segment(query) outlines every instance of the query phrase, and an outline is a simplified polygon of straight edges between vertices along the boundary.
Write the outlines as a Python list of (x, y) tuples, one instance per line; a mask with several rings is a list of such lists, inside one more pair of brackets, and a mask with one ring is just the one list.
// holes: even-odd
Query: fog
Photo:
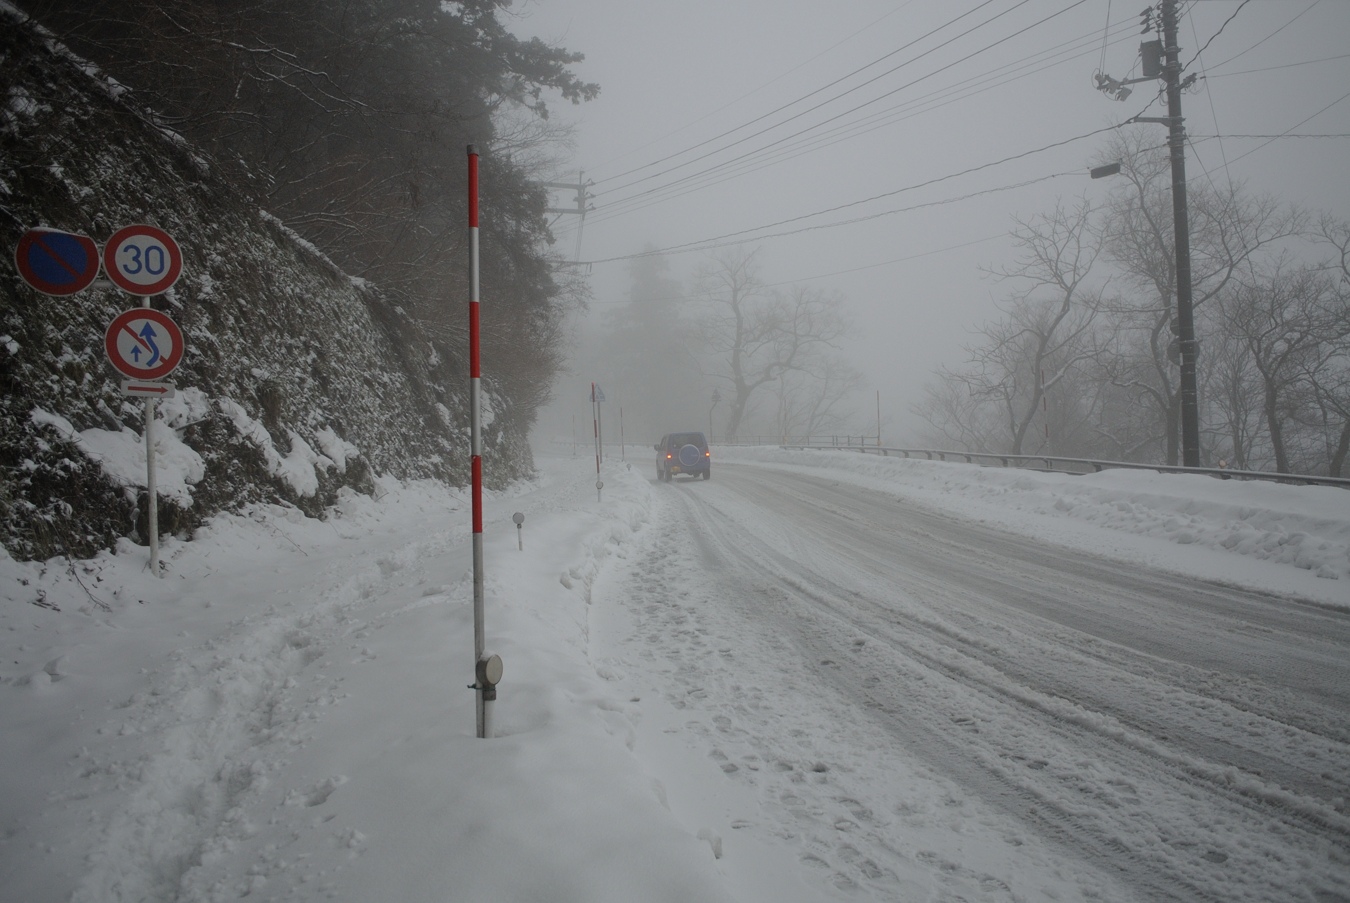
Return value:
[[(1008, 235), (1015, 221), (1046, 213), (1060, 200), (1103, 200), (1111, 181), (1088, 178), (1115, 127), (1135, 115), (1167, 115), (1154, 83), (1137, 84), (1123, 102), (1095, 90), (1094, 73), (1138, 77), (1139, 8), (1101, 1), (1040, 0), (950, 4), (864, 0), (835, 5), (782, 0), (685, 0), (536, 0), (515, 8), (515, 30), (586, 55), (576, 74), (601, 86), (599, 99), (579, 107), (554, 102), (553, 121), (572, 128), (574, 141), (548, 178), (587, 185), (588, 215), (556, 214), (558, 253), (582, 261), (592, 300), (575, 325), (583, 341), (541, 427), (556, 438), (577, 418), (590, 438), (589, 383), (605, 370), (605, 347), (586, 342), (629, 297), (631, 254), (668, 248), (669, 277), (687, 291), (712, 246), (756, 251), (760, 280), (772, 286), (806, 285), (843, 296), (855, 328), (845, 348), (860, 376), (849, 432), (876, 434), (878, 399), (884, 441), (901, 444), (916, 434), (912, 406), (936, 366), (961, 363), (971, 329), (997, 313), (1009, 287), (987, 273), (1013, 264), (1016, 250)], [(1350, 210), (1345, 168), (1349, 145), (1350, 4), (1338, 2), (1214, 2), (1182, 5), (1181, 58), (1200, 79), (1185, 95), (1188, 182), (1244, 183), (1250, 191), (1345, 217)], [(686, 407), (652, 417), (702, 418), (667, 430), (707, 423), (714, 380), (692, 373), (677, 390)], [(657, 438), (623, 385), (607, 385), (607, 428), (621, 407), (642, 444)], [(1165, 125), (1134, 125), (1161, 145), (1167, 140)], [(558, 190), (558, 207), (575, 207), (575, 191)]]

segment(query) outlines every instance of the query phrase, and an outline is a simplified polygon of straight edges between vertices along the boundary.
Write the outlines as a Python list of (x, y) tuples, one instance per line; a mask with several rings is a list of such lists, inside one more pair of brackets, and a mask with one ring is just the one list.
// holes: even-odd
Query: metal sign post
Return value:
[(159, 577), (157, 494), (154, 455), (154, 425), (157, 398), (174, 396), (174, 385), (157, 381), (172, 372), (183, 360), (185, 345), (181, 331), (167, 315), (150, 308), (150, 297), (170, 289), (182, 273), (181, 249), (169, 234), (150, 225), (132, 225), (117, 230), (101, 251), (90, 237), (48, 228), (28, 229), (16, 246), (15, 261), (20, 276), (35, 290), (55, 297), (78, 293), (96, 282), (100, 268), (117, 288), (143, 299), (142, 307), (125, 312), (113, 320), (105, 334), (105, 350), (114, 368), (126, 378), (121, 384), (123, 394), (145, 398), (146, 487), (148, 496), (147, 527), (151, 569)]
[(600, 419), (600, 405), (604, 400), (604, 392), (592, 381), (591, 386), (591, 398), (593, 409), (593, 423), (595, 435), (597, 487), (597, 500), (600, 501), (600, 491), (604, 485), (600, 479), (602, 455), (602, 435)]
[(160, 575), (158, 542), (157, 495), (154, 446), (154, 423), (158, 398), (147, 387), (176, 369), (183, 359), (185, 343), (181, 331), (167, 315), (150, 308), (150, 296), (166, 291), (177, 281), (182, 269), (181, 251), (175, 241), (166, 233), (151, 226), (137, 225), (118, 230), (103, 249), (104, 271), (118, 288), (143, 298), (142, 308), (125, 311), (111, 322), (105, 335), (105, 349), (114, 368), (134, 382), (126, 384), (145, 398), (145, 440), (148, 503), (147, 527), (151, 569), (156, 576)]
[(181, 331), (167, 315), (149, 308), (150, 301), (147, 295), (141, 307), (124, 312), (111, 322), (105, 334), (105, 349), (114, 368), (130, 379), (122, 384), (125, 392), (143, 395), (145, 402), (145, 418), (144, 437), (146, 453), (148, 512), (147, 530), (152, 573), (159, 574), (157, 506), (158, 502), (155, 468), (154, 441), (154, 425), (158, 396), (172, 395), (172, 386), (152, 381), (171, 373), (183, 360), (185, 343)]
[[(132, 379), (153, 380), (171, 373), (182, 360), (184, 343), (181, 332), (167, 316), (150, 308), (150, 297), (168, 290), (178, 279), (182, 270), (181, 249), (169, 234), (153, 226), (138, 224), (118, 229), (103, 248), (103, 269), (109, 279), (124, 292), (144, 298), (142, 309), (126, 312), (113, 321), (105, 338), (106, 349), (115, 368)], [(146, 394), (144, 435), (146, 448), (149, 546), (152, 572), (160, 576), (158, 549), (157, 491), (154, 461), (154, 424), (158, 398)]]
[(147, 496), (148, 500), (147, 521), (151, 570), (156, 576), (160, 576), (158, 540), (158, 522), (157, 517), (158, 497), (154, 463), (155, 459), (154, 448), (154, 425), (157, 403), (156, 398), (145, 398), (145, 421), (144, 433), (146, 452), (147, 474)]

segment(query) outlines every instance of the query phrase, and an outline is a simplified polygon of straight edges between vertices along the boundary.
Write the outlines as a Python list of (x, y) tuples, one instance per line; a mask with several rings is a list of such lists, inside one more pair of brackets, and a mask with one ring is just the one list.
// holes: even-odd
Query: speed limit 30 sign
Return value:
[(144, 224), (122, 227), (110, 238), (103, 250), (103, 268), (108, 278), (119, 288), (131, 294), (144, 297), (163, 293), (176, 282), (182, 270), (182, 253), (174, 239), (161, 229)]

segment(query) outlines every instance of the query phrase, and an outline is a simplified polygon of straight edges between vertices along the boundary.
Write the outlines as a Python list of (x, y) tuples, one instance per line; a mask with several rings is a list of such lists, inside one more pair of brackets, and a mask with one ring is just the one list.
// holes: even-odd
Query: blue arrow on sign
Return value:
[(152, 354), (151, 358), (143, 365), (148, 368), (153, 367), (160, 359), (161, 355), (159, 350), (154, 341), (157, 334), (153, 328), (150, 322), (147, 321), (140, 332), (140, 336), (149, 348)]

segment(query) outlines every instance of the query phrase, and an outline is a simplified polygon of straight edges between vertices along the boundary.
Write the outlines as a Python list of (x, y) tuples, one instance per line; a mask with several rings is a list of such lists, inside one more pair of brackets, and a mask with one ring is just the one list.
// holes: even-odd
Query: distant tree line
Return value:
[(719, 440), (830, 435), (856, 419), (851, 403), (861, 375), (845, 360), (842, 343), (852, 329), (842, 295), (802, 284), (773, 289), (762, 280), (757, 251), (730, 247), (708, 256), (699, 267), (688, 291), (669, 275), (668, 259), (652, 252), (632, 260), (629, 297), (611, 311), (593, 349), (584, 350), (614, 405), (627, 405), (631, 426), (654, 439), (671, 430), (707, 429)]
[[(1170, 166), (1165, 150), (1145, 145), (1143, 131), (1121, 137), (1100, 158), (1123, 161), (1121, 176), (1104, 202), (1079, 201), (1018, 222), (1012, 234), (1021, 253), (1015, 263), (992, 274), (1009, 286), (998, 318), (978, 328), (961, 364), (938, 369), (916, 409), (927, 425), (924, 443), (962, 449), (1177, 464), (1180, 450), (1179, 352), (1175, 332), (1175, 273)], [(1202, 464), (1223, 462), (1237, 468), (1345, 476), (1350, 445), (1350, 223), (1329, 214), (1317, 214), (1254, 195), (1241, 185), (1193, 178), (1188, 186), (1193, 295), (1199, 350)]]
[(582, 55), (512, 35), (502, 23), (512, 0), (135, 0), (93, 5), (79, 0), (20, 0), (20, 6), (67, 45), (131, 89), (138, 104), (207, 153), (245, 192), (352, 274), (375, 282), (452, 349), (462, 344), (467, 283), (465, 145), (478, 144), (482, 155), (481, 224), (484, 352), (491, 374), (528, 423), (546, 397), (562, 358), (561, 325), (567, 302), (578, 289), (554, 278), (544, 192), (530, 181), (562, 136), (549, 122), (546, 94), (576, 103), (596, 97), (598, 86), (580, 81), (569, 69)]

